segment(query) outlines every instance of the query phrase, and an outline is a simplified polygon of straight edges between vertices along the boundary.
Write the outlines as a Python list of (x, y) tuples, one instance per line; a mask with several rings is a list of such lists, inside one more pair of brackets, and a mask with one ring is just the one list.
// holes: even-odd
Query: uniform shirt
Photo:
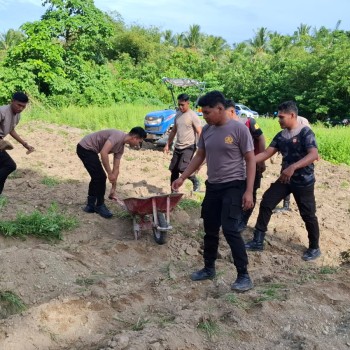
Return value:
[(253, 139), (254, 145), (255, 155), (258, 152), (259, 138), (263, 133), (259, 126), (254, 118), (250, 118), (246, 117), (247, 118), (239, 118), (239, 121), (247, 126)]
[[(281, 153), (283, 158), (282, 163), (282, 170), (295, 163), (307, 155), (310, 148), (317, 148), (317, 145), (314, 133), (308, 126), (300, 125), (295, 129), (291, 130), (285, 129), (278, 133), (271, 142), (270, 147), (276, 148)], [(314, 164), (312, 163), (305, 167), (296, 170), (290, 180), (290, 183), (301, 187), (310, 185), (315, 182), (314, 171)]]
[(88, 135), (83, 138), (79, 143), (84, 149), (92, 151), (96, 153), (100, 153), (107, 140), (108, 140), (112, 143), (112, 147), (109, 154), (113, 153), (115, 159), (120, 159), (124, 152), (124, 139), (127, 134), (121, 131), (114, 129), (105, 129), (107, 130), (102, 130)]
[(175, 117), (175, 123), (177, 130), (177, 137), (176, 141), (175, 148), (182, 149), (186, 148), (195, 144), (196, 142), (196, 128), (200, 127), (201, 125), (200, 119), (196, 113), (190, 109), (184, 113), (178, 112)]
[(3, 138), (14, 130), (16, 125), (19, 123), (20, 119), (20, 113), (16, 114), (14, 114), (11, 108), (11, 105), (0, 106), (0, 138)]
[(225, 124), (220, 126), (208, 125), (204, 125), (198, 144), (198, 148), (204, 149), (206, 153), (208, 183), (224, 183), (236, 180), (246, 180), (246, 171), (244, 155), (248, 152), (254, 150), (254, 147), (252, 138), (247, 127), (238, 121), (230, 120)]
[(310, 127), (309, 121), (305, 118), (301, 116), (297, 116), (297, 120), (300, 126), (301, 125)]

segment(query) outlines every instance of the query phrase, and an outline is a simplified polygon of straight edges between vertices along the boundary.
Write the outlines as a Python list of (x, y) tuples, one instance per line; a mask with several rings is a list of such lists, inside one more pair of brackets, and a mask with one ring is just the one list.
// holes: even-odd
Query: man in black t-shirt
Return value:
[(315, 179), (313, 162), (318, 159), (318, 151), (314, 133), (308, 126), (300, 125), (297, 118), (298, 114), (298, 109), (294, 101), (288, 101), (279, 105), (278, 110), (278, 116), (280, 125), (283, 130), (276, 135), (267, 149), (256, 156), (256, 162), (260, 162), (269, 158), (277, 152), (281, 153), (283, 158), (281, 173), (276, 182), (271, 184), (270, 188), (264, 193), (260, 206), (258, 217), (254, 232), (254, 239), (246, 244), (246, 249), (256, 251), (262, 251), (264, 238), (273, 210), (279, 202), (289, 194), (292, 193), (296, 201), (301, 216), (305, 224), (308, 233), (309, 243), (309, 247), (302, 256), (303, 260), (308, 261), (318, 258), (321, 254), (319, 246), (319, 227), (316, 215), (316, 206), (314, 192), (314, 187)]

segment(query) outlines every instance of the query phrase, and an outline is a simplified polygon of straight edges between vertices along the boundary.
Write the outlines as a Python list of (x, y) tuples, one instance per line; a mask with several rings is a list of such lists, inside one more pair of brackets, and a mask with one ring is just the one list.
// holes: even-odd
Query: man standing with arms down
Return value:
[(27, 105), (29, 100), (26, 94), (22, 92), (17, 92), (13, 94), (11, 103), (9, 105), (1, 106), (0, 109), (0, 143), (2, 147), (0, 145), (0, 196), (2, 192), (7, 178), (12, 172), (16, 170), (16, 164), (10, 156), (5, 150), (14, 148), (7, 142), (3, 139), (9, 134), (18, 142), (27, 149), (27, 153), (30, 153), (34, 151), (34, 147), (31, 146), (19, 136), (15, 130), (16, 125), (19, 123), (21, 115), (20, 113), (25, 109)]
[(256, 166), (253, 141), (246, 126), (228, 117), (225, 111), (225, 97), (218, 91), (212, 91), (201, 97), (198, 103), (202, 108), (203, 115), (208, 125), (205, 125), (198, 143), (198, 151), (185, 171), (171, 186), (176, 191), (190, 175), (201, 166), (205, 159), (207, 163), (207, 172), (206, 191), (201, 214), (203, 220), (205, 233), (204, 240), (204, 268), (193, 273), (190, 278), (194, 281), (212, 279), (216, 276), (215, 263), (217, 258), (219, 239), (219, 231), (221, 226), (225, 237), (231, 249), (234, 263), (237, 270), (237, 278), (231, 287), (234, 291), (243, 292), (254, 287), (247, 270), (248, 259), (243, 240), (239, 231), (239, 225), (242, 219), (242, 211), (253, 208), (253, 186)]
[[(87, 204), (83, 209), (86, 213), (96, 213), (105, 218), (111, 218), (112, 214), (104, 203), (104, 199), (106, 188), (106, 182), (107, 176), (110, 183), (112, 183), (114, 191), (119, 173), (120, 161), (124, 151), (125, 143), (133, 147), (138, 146), (145, 139), (147, 134), (143, 128), (134, 126), (128, 134), (115, 129), (102, 130), (85, 136), (77, 145), (77, 155), (82, 161), (91, 178), (89, 185)], [(109, 163), (109, 154), (113, 154), (113, 169)], [(112, 192), (113, 198), (116, 199), (116, 193)], [(100, 153), (101, 161), (99, 157)]]
[[(178, 106), (179, 110), (176, 115), (174, 125), (169, 135), (167, 143), (164, 148), (164, 152), (168, 153), (171, 146), (174, 140), (175, 136), (177, 136), (175, 147), (169, 169), (171, 172), (171, 183), (173, 183), (186, 168), (190, 162), (196, 150), (196, 141), (200, 136), (202, 129), (200, 120), (198, 116), (194, 111), (190, 109), (189, 100), (189, 96), (186, 94), (180, 94), (178, 97)], [(193, 184), (193, 191), (198, 191), (200, 185), (199, 181), (195, 175), (191, 174), (188, 178)]]
[(253, 240), (246, 244), (247, 250), (262, 251), (265, 235), (273, 210), (279, 202), (289, 194), (292, 193), (296, 201), (301, 216), (305, 224), (308, 233), (309, 245), (302, 257), (303, 260), (308, 261), (318, 258), (321, 254), (319, 246), (319, 229), (318, 220), (316, 216), (316, 206), (314, 192), (314, 187), (315, 179), (313, 162), (318, 159), (318, 152), (314, 132), (307, 126), (303, 125), (298, 122), (298, 109), (294, 101), (288, 101), (279, 105), (278, 110), (278, 116), (280, 125), (283, 130), (276, 135), (267, 149), (256, 156), (256, 161), (259, 162), (269, 158), (279, 151), (283, 156), (281, 173), (276, 182), (272, 183), (269, 189), (264, 193), (260, 206), (258, 218), (255, 227)]

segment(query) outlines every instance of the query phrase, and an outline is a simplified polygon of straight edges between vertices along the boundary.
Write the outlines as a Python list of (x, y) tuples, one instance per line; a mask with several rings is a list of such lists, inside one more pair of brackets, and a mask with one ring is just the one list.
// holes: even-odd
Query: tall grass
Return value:
[[(333, 163), (338, 164), (342, 163), (345, 164), (350, 165), (350, 127), (340, 127), (340, 126), (329, 128), (321, 124), (310, 125), (316, 136), (319, 152), (322, 158)], [(266, 144), (268, 145), (276, 134), (281, 130), (277, 119), (265, 118), (258, 118), (257, 122), (263, 131), (266, 139)]]
[(127, 132), (134, 126), (144, 126), (144, 116), (151, 111), (162, 109), (166, 107), (147, 105), (121, 104), (119, 105), (104, 107), (95, 106), (85, 107), (71, 106), (60, 109), (47, 108), (37, 105), (24, 113), (24, 120), (39, 120), (60, 125), (66, 125), (92, 131), (96, 131), (104, 129), (113, 128)]
[[(110, 128), (115, 128), (127, 132), (134, 126), (144, 126), (144, 116), (151, 111), (167, 108), (165, 106), (130, 104), (120, 104), (113, 106), (102, 107), (96, 106), (82, 107), (74, 106), (66, 107), (61, 109), (47, 108), (37, 104), (33, 107), (28, 109), (24, 115), (24, 120), (39, 120), (60, 125), (66, 125), (83, 129), (89, 131), (95, 131)], [(320, 124), (312, 125), (312, 128), (315, 132), (320, 154), (322, 158), (337, 164), (342, 163), (350, 165), (350, 127), (338, 127), (328, 128)], [(260, 118), (256, 120), (265, 134), (267, 146), (276, 134), (281, 130), (277, 119), (265, 118)]]

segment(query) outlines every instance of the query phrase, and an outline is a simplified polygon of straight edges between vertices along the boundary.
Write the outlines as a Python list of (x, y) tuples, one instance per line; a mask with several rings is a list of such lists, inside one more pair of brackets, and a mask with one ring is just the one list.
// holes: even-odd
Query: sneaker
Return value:
[(317, 259), (321, 254), (321, 252), (319, 248), (315, 249), (308, 248), (304, 253), (302, 257), (303, 260), (305, 261), (309, 261)]
[(96, 206), (95, 208), (95, 212), (99, 214), (101, 217), (106, 218), (111, 218), (113, 215), (106, 206), (107, 205), (103, 204), (99, 206)]
[(238, 274), (236, 281), (231, 285), (231, 289), (236, 292), (241, 293), (249, 290), (253, 288), (253, 284), (248, 273), (244, 273), (246, 274)]
[(216, 276), (215, 268), (210, 268), (204, 267), (204, 268), (198, 271), (192, 273), (190, 277), (192, 281), (199, 281), (203, 280), (212, 279)]
[(89, 213), (95, 213), (95, 206), (94, 206), (87, 204), (86, 206), (82, 208), (84, 212)]

